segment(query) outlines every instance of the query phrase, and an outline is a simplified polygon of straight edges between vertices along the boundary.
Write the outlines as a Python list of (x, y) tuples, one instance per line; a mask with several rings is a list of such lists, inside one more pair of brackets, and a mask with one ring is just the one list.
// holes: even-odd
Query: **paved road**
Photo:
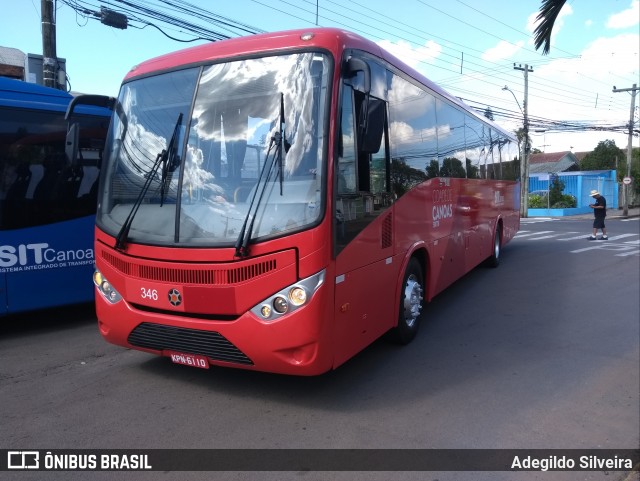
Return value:
[[(516, 239), (505, 248), (499, 269), (478, 268), (435, 299), (426, 309), (426, 318), (416, 341), (402, 348), (379, 341), (333, 373), (313, 378), (297, 378), (225, 369), (199, 370), (171, 364), (168, 360), (106, 344), (98, 335), (91, 306), (4, 319), (0, 328), (0, 449), (97, 448), (630, 448), (639, 444), (640, 340), (639, 324), (640, 222), (611, 220), (608, 225), (611, 241), (590, 243), (584, 239), (590, 228), (586, 221), (527, 219)], [(321, 480), (621, 480), (625, 473), (305, 473), (153, 473), (83, 473), (0, 473), (0, 479), (33, 480), (49, 479), (240, 480), (288, 479)]]

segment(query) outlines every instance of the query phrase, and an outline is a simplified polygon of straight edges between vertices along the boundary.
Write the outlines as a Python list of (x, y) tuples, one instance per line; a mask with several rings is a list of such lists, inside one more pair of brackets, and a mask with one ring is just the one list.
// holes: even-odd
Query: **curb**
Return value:
[[(541, 218), (559, 220), (592, 220), (594, 217), (592, 213), (587, 214), (581, 214), (562, 216), (553, 217), (545, 216), (530, 216), (526, 218), (530, 219)], [(636, 218), (640, 217), (640, 212), (637, 208), (633, 208), (634, 212), (630, 213), (626, 216), (616, 213), (617, 214), (609, 213), (606, 217), (608, 220), (615, 219), (627, 219)], [(616, 212), (619, 210), (617, 209), (611, 209), (611, 211)]]

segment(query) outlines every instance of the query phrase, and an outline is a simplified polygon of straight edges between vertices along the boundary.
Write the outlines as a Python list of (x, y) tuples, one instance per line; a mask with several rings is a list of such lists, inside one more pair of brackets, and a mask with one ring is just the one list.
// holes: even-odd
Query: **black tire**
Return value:
[(420, 263), (416, 258), (412, 258), (408, 263), (399, 295), (400, 302), (397, 326), (391, 329), (388, 334), (389, 340), (401, 344), (407, 344), (414, 339), (418, 331), (422, 308), (424, 303), (424, 274)]
[(494, 234), (493, 241), (493, 250), (491, 255), (486, 261), (486, 265), (489, 267), (495, 268), (499, 266), (500, 262), (501, 246), (501, 239), (502, 241), (501, 231), (498, 225)]

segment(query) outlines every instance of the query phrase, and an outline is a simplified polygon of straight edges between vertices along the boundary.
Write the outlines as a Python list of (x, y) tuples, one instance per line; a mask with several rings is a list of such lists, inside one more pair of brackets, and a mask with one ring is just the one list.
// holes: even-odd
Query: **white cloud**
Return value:
[[(529, 91), (529, 114), (534, 117), (593, 122), (608, 124), (624, 125), (628, 120), (629, 110), (627, 98), (611, 92), (613, 85), (621, 82), (620, 78), (633, 78), (637, 77), (639, 34), (621, 34), (610, 38), (598, 38), (587, 45), (578, 58), (555, 59), (544, 65), (537, 66), (530, 80), (536, 79)], [(626, 146), (626, 134), (610, 132), (594, 132), (569, 134), (564, 132), (547, 133), (545, 145), (549, 143), (548, 152), (567, 150), (571, 144), (578, 151), (592, 150), (600, 140), (613, 139), (620, 148)], [(547, 85), (557, 85), (562, 89), (556, 92)]]
[(482, 59), (486, 61), (493, 61), (493, 62), (509, 58), (513, 56), (524, 46), (524, 42), (520, 41), (515, 44), (502, 40), (497, 44), (497, 45), (485, 51), (481, 56)]
[(610, 38), (598, 38), (585, 49), (582, 54), (582, 59), (591, 66), (588, 67), (590, 72), (604, 71), (611, 75), (618, 75), (623, 76), (632, 74), (637, 71), (638, 63), (638, 47), (640, 40), (640, 35), (636, 34), (623, 34)]
[(616, 14), (611, 15), (608, 20), (606, 25), (608, 28), (617, 29), (627, 28), (636, 25), (640, 22), (640, 0), (633, 0), (629, 8)]
[(429, 40), (423, 45), (414, 48), (410, 43), (402, 40), (395, 42), (388, 40), (381, 40), (378, 45), (391, 53), (409, 65), (418, 70), (424, 71), (424, 66), (421, 66), (422, 63), (428, 63), (433, 62), (436, 58), (440, 56), (442, 50), (442, 46), (436, 42)]
[(587, 27), (591, 27), (593, 24), (593, 20), (589, 19), (590, 20), (585, 21), (585, 26)]
[(608, 80), (615, 76), (624, 76), (631, 75), (637, 70), (638, 60), (638, 47), (640, 40), (639, 34), (622, 34), (608, 38), (602, 37), (595, 40), (586, 47), (579, 58), (555, 60), (537, 69), (539, 74), (561, 76), (563, 83), (571, 84), (576, 75), (580, 75), (604, 81)]

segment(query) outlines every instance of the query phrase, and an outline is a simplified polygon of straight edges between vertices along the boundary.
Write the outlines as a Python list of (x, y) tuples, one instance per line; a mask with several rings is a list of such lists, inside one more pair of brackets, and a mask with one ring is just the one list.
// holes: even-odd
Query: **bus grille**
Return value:
[(247, 365), (253, 365), (252, 361), (235, 346), (219, 333), (215, 332), (176, 327), (150, 323), (142, 323), (131, 332), (127, 341), (134, 346), (161, 351), (166, 350), (189, 354), (202, 355), (214, 360)]
[(135, 263), (124, 260), (106, 251), (102, 251), (102, 258), (113, 267), (124, 274), (148, 280), (183, 284), (202, 285), (228, 285), (240, 283), (264, 275), (277, 269), (277, 262), (275, 258), (244, 263), (237, 267), (219, 267), (215, 268), (200, 266), (193, 264), (187, 268), (161, 267), (152, 266)]

